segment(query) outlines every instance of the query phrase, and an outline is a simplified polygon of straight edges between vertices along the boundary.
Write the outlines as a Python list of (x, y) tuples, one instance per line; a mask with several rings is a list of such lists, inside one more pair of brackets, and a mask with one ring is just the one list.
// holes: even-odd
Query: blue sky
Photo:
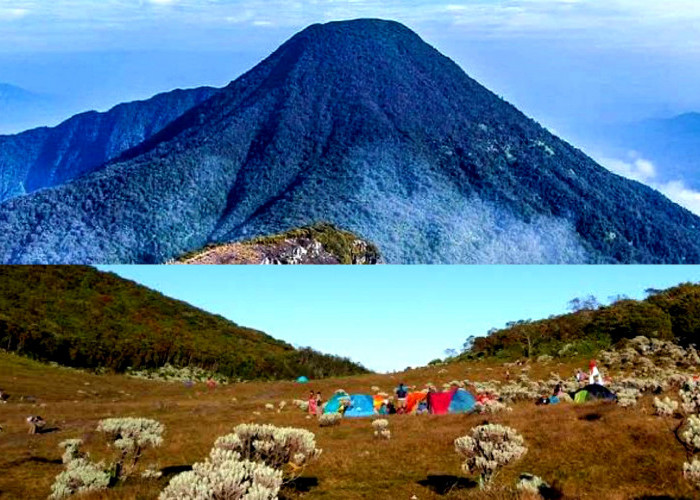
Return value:
[(243, 325), (259, 329), (293, 344), (349, 357), (374, 370), (388, 371), (423, 365), (437, 357), (442, 357), (446, 348), (459, 347), (468, 335), (484, 335), (491, 327), (501, 327), (510, 320), (537, 319), (566, 312), (569, 299), (593, 294), (603, 303), (620, 294), (643, 299), (645, 288), (666, 288), (682, 282), (700, 282), (700, 266), (373, 266), (369, 267), (321, 266), (98, 266), (102, 270), (108, 270)]

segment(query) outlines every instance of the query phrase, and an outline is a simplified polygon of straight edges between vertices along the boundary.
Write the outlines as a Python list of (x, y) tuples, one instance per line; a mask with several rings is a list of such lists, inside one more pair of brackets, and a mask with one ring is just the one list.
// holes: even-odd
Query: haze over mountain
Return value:
[(660, 181), (683, 181), (687, 186), (700, 191), (700, 113), (686, 113), (681, 115), (665, 119), (651, 119), (638, 122), (589, 129), (581, 133), (585, 142), (611, 158), (628, 159), (631, 155), (651, 161), (656, 168), (656, 175)]
[(0, 134), (7, 130), (15, 130), (20, 127), (46, 119), (53, 113), (58, 105), (58, 100), (54, 97), (30, 91), (15, 85), (0, 82)]
[(52, 128), (42, 127), (11, 136), (0, 136), (0, 201), (42, 188), (64, 183), (91, 171), (158, 132), (166, 125), (192, 107), (215, 94), (215, 89), (203, 87), (189, 90), (178, 90), (157, 95), (148, 100), (118, 105), (103, 114), (92, 111), (77, 115)]
[(292, 38), (259, 65), (105, 167), (66, 184), (10, 200), (0, 205), (0, 258), (5, 262), (161, 262), (211, 243), (243, 239), (321, 221), (331, 222), (376, 244), (388, 262), (419, 263), (449, 262), (480, 263), (700, 262), (700, 219), (647, 187), (612, 174), (467, 76), (460, 68), (399, 23), (377, 20), (359, 20), (311, 26)]

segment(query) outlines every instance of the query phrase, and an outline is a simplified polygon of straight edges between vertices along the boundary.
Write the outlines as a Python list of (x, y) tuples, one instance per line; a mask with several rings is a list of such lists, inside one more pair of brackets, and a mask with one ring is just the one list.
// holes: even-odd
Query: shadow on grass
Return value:
[(55, 432), (60, 431), (60, 429), (61, 428), (53, 426), (55, 427), (47, 427), (40, 430), (37, 434), (47, 434)]
[(603, 416), (599, 413), (596, 412), (592, 413), (588, 413), (579, 417), (579, 420), (590, 421), (592, 421), (591, 422), (600, 420)]
[(416, 482), (420, 485), (428, 488), (439, 495), (446, 495), (452, 491), (458, 490), (469, 489), (476, 487), (478, 483), (470, 479), (465, 478), (452, 475), (430, 475), (425, 479)]
[(285, 488), (295, 492), (303, 493), (307, 493), (313, 488), (318, 486), (319, 482), (317, 477), (299, 477), (292, 481), (291, 481), (285, 485)]
[(169, 466), (162, 469), (159, 471), (162, 473), (162, 477), (167, 478), (183, 472), (192, 470), (192, 465), (177, 465), (175, 466)]
[(63, 463), (61, 459), (50, 459), (43, 457), (32, 456), (32, 457), (25, 458), (17, 460), (3, 464), (3, 468), (10, 468), (19, 466), (30, 463), (41, 464), (59, 465)]

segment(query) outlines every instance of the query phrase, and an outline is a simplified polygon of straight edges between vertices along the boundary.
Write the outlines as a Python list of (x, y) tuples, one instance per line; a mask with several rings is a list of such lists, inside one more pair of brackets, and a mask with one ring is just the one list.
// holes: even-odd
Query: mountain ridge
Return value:
[(169, 123), (160, 133), (96, 171), (73, 182), (0, 204), (0, 229), (12, 237), (0, 238), (0, 259), (6, 262), (163, 262), (208, 244), (237, 241), (326, 220), (376, 244), (388, 263), (651, 263), (700, 262), (700, 219), (648, 188), (610, 173), (466, 75), (460, 67), (396, 21), (362, 20), (313, 25), (294, 36), (266, 59), (212, 97)]
[(62, 184), (95, 170), (124, 151), (138, 144), (158, 131), (169, 122), (193, 106), (214, 95), (217, 90), (208, 86), (185, 90), (177, 89), (159, 94), (147, 99), (119, 104), (104, 112), (87, 111), (71, 117), (54, 127), (39, 127), (12, 135), (0, 135), (0, 171), (3, 175), (0, 179), (0, 201), (48, 187)]

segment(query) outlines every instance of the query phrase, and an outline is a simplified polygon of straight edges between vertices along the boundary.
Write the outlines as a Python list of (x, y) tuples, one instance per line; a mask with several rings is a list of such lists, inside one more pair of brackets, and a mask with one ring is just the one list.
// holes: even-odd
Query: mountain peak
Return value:
[(470, 78), (462, 69), (400, 23), (370, 18), (310, 26), (286, 42), (263, 62), (104, 168), (62, 186), (19, 197), (0, 205), (0, 260), (10, 263), (49, 262), (162, 262), (209, 244), (240, 241), (325, 220), (376, 244), (388, 263), (700, 263), (700, 219), (645, 186), (615, 176)]

